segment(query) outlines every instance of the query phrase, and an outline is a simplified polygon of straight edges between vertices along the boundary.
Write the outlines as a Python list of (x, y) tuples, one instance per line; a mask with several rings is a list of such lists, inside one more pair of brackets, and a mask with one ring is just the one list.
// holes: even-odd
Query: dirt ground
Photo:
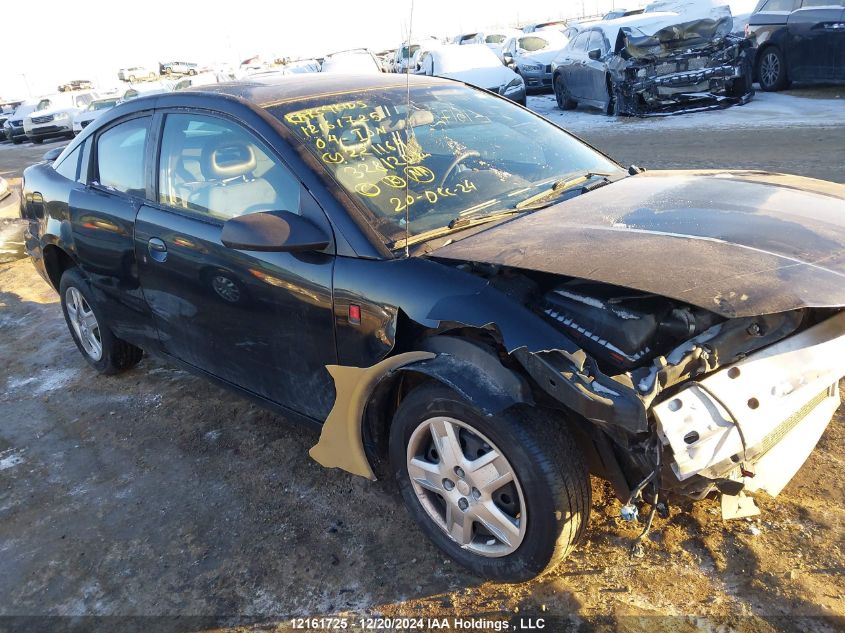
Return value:
[[(25, 259), (0, 265), (0, 631), (33, 630), (30, 621), (19, 627), (8, 616), (45, 615), (181, 616), (182, 630), (211, 630), (248, 616), (260, 621), (259, 630), (291, 628), (290, 618), (300, 616), (363, 616), (512, 618), (520, 615), (544, 618), (547, 630), (706, 631), (844, 630), (845, 616), (845, 418), (841, 409), (805, 466), (777, 499), (757, 497), (763, 515), (752, 520), (722, 522), (717, 500), (673, 505), (669, 519), (656, 519), (643, 559), (630, 559), (627, 546), (641, 528), (618, 519), (619, 505), (603, 481), (593, 480), (594, 507), (587, 539), (562, 568), (547, 578), (522, 585), (483, 583), (447, 560), (414, 526), (391, 482), (370, 482), (315, 464), (306, 453), (318, 437), (200, 379), (147, 356), (136, 369), (117, 377), (97, 377), (71, 343), (56, 296)], [(795, 133), (790, 156), (768, 155), (776, 170), (828, 177), (816, 149), (837, 160), (839, 181), (845, 133)], [(731, 167), (746, 160), (745, 143), (764, 143), (750, 131), (731, 131), (732, 142), (702, 141), (703, 159)], [(632, 135), (593, 139), (599, 146), (632, 163), (632, 156), (643, 148)], [(680, 135), (660, 149), (661, 166), (683, 166), (690, 156)], [(23, 156), (0, 150), (0, 174), (19, 175)], [(165, 631), (164, 624), (142, 620), (142, 630)], [(190, 616), (219, 616), (213, 624)]]
[(761, 518), (722, 523), (716, 500), (672, 506), (669, 520), (657, 519), (643, 559), (631, 560), (626, 549), (640, 528), (618, 519), (619, 505), (602, 481), (593, 481), (595, 502), (588, 539), (552, 577), (522, 585), (482, 583), (446, 560), (410, 522), (390, 481), (373, 483), (316, 465), (306, 454), (317, 436), (189, 374), (146, 357), (135, 370), (116, 377), (96, 376), (70, 341), (56, 296), (26, 260), (0, 266), (0, 358), (0, 615), (50, 614), (61, 615), (245, 615), (283, 624), (292, 616), (344, 614), (421, 615), (537, 614), (559, 619), (553, 631), (590, 624), (646, 631), (664, 625), (676, 630), (698, 630), (703, 616), (737, 631), (827, 630), (839, 623), (818, 616), (845, 616), (845, 507), (845, 419), (838, 413), (809, 461), (778, 499), (760, 498)]

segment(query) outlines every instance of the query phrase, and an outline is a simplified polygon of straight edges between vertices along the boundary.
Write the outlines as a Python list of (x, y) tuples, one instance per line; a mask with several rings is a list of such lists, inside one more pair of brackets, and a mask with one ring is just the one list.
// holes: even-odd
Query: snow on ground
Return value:
[(750, 103), (740, 106), (733, 106), (725, 109), (657, 117), (622, 117), (618, 119), (606, 116), (597, 109), (580, 106), (575, 110), (565, 111), (558, 109), (553, 94), (528, 97), (528, 107), (534, 111), (566, 129), (575, 133), (603, 128), (609, 131), (615, 127), (620, 133), (641, 131), (645, 126), (655, 131), (699, 128), (703, 129), (809, 127), (845, 127), (845, 98), (816, 98), (784, 93), (771, 93), (758, 91)]

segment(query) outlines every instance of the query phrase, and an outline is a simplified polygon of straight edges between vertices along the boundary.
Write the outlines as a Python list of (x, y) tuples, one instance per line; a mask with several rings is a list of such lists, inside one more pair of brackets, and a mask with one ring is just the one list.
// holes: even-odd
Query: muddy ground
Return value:
[[(476, 616), (496, 619), (516, 613), (545, 617), (549, 631), (605, 627), (609, 630), (830, 631), (844, 627), (845, 587), (845, 417), (840, 410), (804, 468), (777, 499), (757, 497), (764, 514), (750, 521), (722, 522), (716, 500), (672, 506), (669, 519), (657, 519), (643, 559), (631, 560), (626, 550), (640, 527), (618, 519), (619, 505), (602, 481), (593, 481), (594, 507), (588, 538), (563, 567), (548, 578), (522, 585), (483, 583), (444, 558), (412, 524), (391, 482), (370, 483), (338, 471), (322, 469), (306, 455), (318, 437), (219, 388), (147, 356), (135, 370), (116, 377), (97, 377), (73, 346), (52, 290), (25, 260), (0, 265), (0, 616), (25, 615), (221, 616), (223, 625), (236, 616), (253, 616), (270, 627), (288, 628), (290, 616), (350, 614)], [(791, 145), (790, 156), (770, 155), (776, 170), (817, 175), (815, 147), (834, 155), (845, 143), (843, 130), (803, 133), (804, 146)], [(731, 167), (747, 159), (743, 143), (706, 141), (707, 160)], [(683, 139), (665, 141), (683, 167)], [(209, 630), (214, 626), (182, 617), (187, 630)], [(14, 151), (0, 151), (0, 171), (7, 172)], [(0, 631), (24, 629), (0, 617)], [(637, 144), (628, 138), (621, 141), (632, 155)], [(748, 142), (763, 142), (747, 130)], [(165, 630), (153, 622), (143, 630)]]

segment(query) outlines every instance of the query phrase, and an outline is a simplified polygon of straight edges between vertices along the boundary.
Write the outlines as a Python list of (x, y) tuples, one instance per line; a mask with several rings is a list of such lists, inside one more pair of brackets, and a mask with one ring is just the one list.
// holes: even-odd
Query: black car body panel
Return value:
[(845, 4), (840, 0), (833, 0), (825, 5), (803, 6), (802, 0), (761, 0), (750, 17), (748, 25), (748, 35), (756, 45), (755, 73), (759, 73), (760, 61), (768, 48), (775, 47), (782, 53), (786, 63), (786, 80), (802, 82), (845, 82)]
[[(417, 85), (458, 90), (454, 81), (380, 75), (290, 78), (278, 83), (240, 83), (134, 99), (111, 109), (82, 131), (53, 163), (39, 163), (24, 171), (22, 215), (27, 220), (26, 247), (38, 272), (57, 289), (63, 269), (77, 265), (117, 337), (150, 351), (165, 354), (184, 366), (300, 420), (319, 425), (337, 411), (349, 437), (378, 446), (379, 428), (403, 380), (423, 376), (443, 382), (488, 414), (515, 403), (537, 403), (569, 413), (618, 448), (633, 485), (645, 466), (637, 461), (653, 437), (649, 408), (663, 391), (735, 361), (796, 331), (804, 322), (803, 307), (845, 307), (845, 226), (842, 221), (843, 187), (813, 180), (747, 172), (705, 173), (646, 173), (628, 177), (607, 158), (607, 165), (620, 172), (616, 182), (548, 208), (421, 243), (408, 257), (355, 211), (361, 208), (299, 139), (267, 110), (288, 102)], [(306, 252), (263, 252), (224, 246), (223, 220), (160, 200), (166, 171), (158, 168), (169, 116), (187, 113), (236, 124), (299, 181), (298, 209), (272, 209), (299, 213), (325, 237), (325, 247)], [(100, 183), (97, 154), (101, 135), (130, 121), (144, 121), (143, 183), (123, 193)], [(698, 495), (714, 485), (708, 480), (684, 488)], [(348, 464), (323, 449), (320, 463)], [(473, 342), (471, 346), (437, 340), (442, 336)], [(355, 463), (352, 472), (370, 473), (369, 464)], [(75, 175), (64, 164), (81, 155)], [(337, 390), (333, 374), (352, 382)], [(561, 316), (569, 310), (579, 323)], [(238, 157), (238, 146), (225, 146)]]
[[(683, 301), (729, 317), (760, 315), (802, 308), (845, 305), (845, 231), (837, 214), (845, 198), (845, 187), (798, 177), (744, 172), (657, 172), (647, 172), (551, 207), (434, 250), (435, 257), (475, 261), (541, 271), (616, 285)], [(823, 190), (812, 192), (817, 182)]]

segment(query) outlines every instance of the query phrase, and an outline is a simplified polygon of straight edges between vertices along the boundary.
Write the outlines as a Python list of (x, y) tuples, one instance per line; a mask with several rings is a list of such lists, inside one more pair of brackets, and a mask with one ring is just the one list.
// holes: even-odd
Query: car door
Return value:
[(798, 81), (822, 81), (834, 79), (834, 68), (836, 64), (837, 41), (842, 39), (842, 27), (837, 25), (841, 23), (842, 11), (840, 0), (803, 0), (800, 8), (790, 14), (788, 20), (788, 62), (791, 79)]
[[(586, 44), (583, 69), (585, 84), (586, 97), (598, 101), (605, 101), (608, 96), (606, 74), (607, 76), (606, 65), (604, 59), (609, 49), (601, 31), (595, 30), (590, 32), (590, 37)], [(590, 52), (599, 50), (599, 59), (590, 59)]]
[(567, 70), (564, 76), (567, 88), (571, 96), (576, 99), (588, 99), (592, 98), (588, 89), (587, 74), (585, 66), (587, 57), (586, 47), (592, 31), (586, 31), (579, 34), (574, 41), (568, 55)]
[(837, 21), (827, 27), (833, 32), (834, 67), (833, 74), (836, 81), (845, 81), (845, 0), (839, 0), (843, 4), (843, 8)]
[(142, 112), (119, 119), (99, 130), (79, 145), (78, 186), (72, 189), (68, 198), (69, 225), (77, 261), (84, 272), (113, 332), (120, 338), (147, 349), (157, 346), (158, 339), (151, 313), (142, 293), (135, 257), (133, 234), (135, 219), (144, 199), (146, 186), (146, 165), (149, 159), (148, 141), (152, 114)]
[(180, 111), (158, 113), (156, 128), (160, 133), (155, 197), (139, 210), (135, 231), (135, 244), (142, 287), (155, 319), (163, 349), (171, 355), (218, 378), (295, 411), (322, 421), (332, 406), (334, 389), (325, 365), (336, 363), (332, 294), (333, 250), (301, 253), (260, 252), (229, 249), (220, 242), (224, 222), (233, 217), (261, 211), (290, 211), (307, 217), (331, 235), (331, 230), (321, 209), (270, 146), (244, 125), (218, 113)]

